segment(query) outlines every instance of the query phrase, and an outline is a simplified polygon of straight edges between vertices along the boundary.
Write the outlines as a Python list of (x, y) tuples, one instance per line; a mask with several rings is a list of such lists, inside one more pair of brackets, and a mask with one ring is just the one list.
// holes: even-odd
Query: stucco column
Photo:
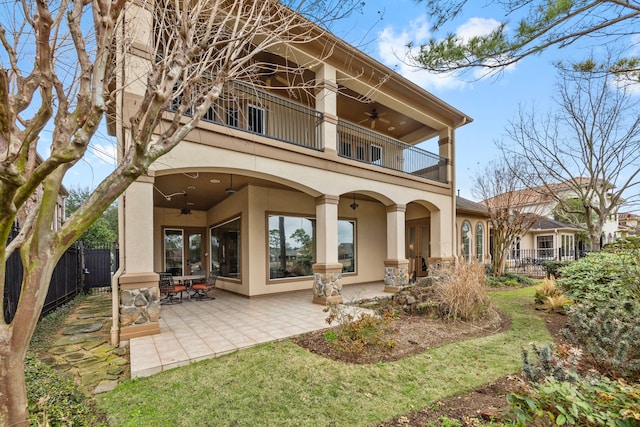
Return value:
[[(447, 267), (455, 263), (454, 253), (456, 245), (455, 236), (456, 223), (452, 212), (434, 211), (431, 214), (431, 252), (428, 261), (428, 265), (435, 268), (442, 267)], [(450, 229), (452, 232), (445, 232)]]
[(338, 90), (336, 72), (335, 68), (327, 64), (322, 64), (316, 72), (316, 79), (319, 83), (319, 88), (316, 94), (316, 109), (323, 113), (323, 120), (320, 127), (323, 146), (325, 153), (337, 153), (337, 124), (338, 120), (337, 111), (337, 94)]
[(158, 274), (154, 272), (153, 253), (154, 242), (153, 235), (153, 185), (154, 181), (153, 177), (144, 176), (132, 183), (120, 199), (123, 211), (123, 234), (120, 238), (121, 242), (120, 250), (125, 252), (123, 259), (124, 265), (123, 274), (119, 277), (120, 293), (120, 340), (126, 340), (136, 337), (159, 333), (159, 325), (158, 321), (160, 308), (159, 299)]
[(405, 219), (406, 205), (400, 204), (387, 206), (386, 210), (387, 214), (387, 256), (384, 262), (384, 270), (385, 292), (397, 292), (401, 286), (407, 285), (409, 281), (408, 268), (409, 261), (406, 259), (405, 248)]
[[(455, 161), (454, 140), (454, 133), (453, 129), (448, 129), (441, 132), (439, 136), (438, 147), (439, 145), (439, 155), (445, 159), (446, 159), (446, 165), (441, 166), (440, 178), (445, 182), (455, 183), (455, 170), (454, 165)], [(455, 185), (453, 187), (455, 190)]]
[(342, 299), (341, 291), (342, 265), (338, 261), (338, 210), (339, 196), (325, 195), (316, 199), (316, 263), (312, 266), (314, 274), (313, 293), (313, 302), (318, 304), (341, 303)]

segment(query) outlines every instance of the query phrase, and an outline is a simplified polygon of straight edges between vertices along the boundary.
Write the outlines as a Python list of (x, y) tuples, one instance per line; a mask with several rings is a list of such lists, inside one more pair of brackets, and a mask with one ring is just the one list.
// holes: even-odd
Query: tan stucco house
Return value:
[[(312, 96), (296, 97), (291, 92), (256, 88), (237, 81), (225, 89), (228, 95), (243, 92), (243, 100), (232, 105), (219, 101), (179, 146), (150, 166), (148, 174), (131, 185), (119, 202), (121, 267), (115, 278), (120, 319), (120, 340), (158, 332), (158, 273), (169, 271), (179, 275), (206, 275), (216, 271), (218, 288), (250, 297), (308, 289), (310, 300), (321, 303), (340, 298), (341, 286), (374, 282), (391, 292), (408, 281), (410, 262), (431, 265), (455, 262), (457, 255), (455, 176), (455, 130), (471, 121), (470, 117), (329, 33), (325, 42), (332, 45), (332, 55), (320, 61), (314, 47), (297, 46), (287, 61), (309, 66), (302, 75), (313, 77), (319, 87)], [(124, 93), (117, 106), (117, 121), (112, 128), (120, 144), (126, 144), (127, 106), (140, 100), (144, 84), (138, 84), (127, 74), (127, 63), (146, 60), (151, 49), (151, 30), (137, 17), (135, 4), (128, 10), (128, 18), (137, 31), (132, 48), (124, 57)], [(488, 252), (484, 228), (481, 256)], [(470, 212), (474, 234), (479, 223)], [(269, 80), (274, 86), (286, 76)], [(366, 96), (371, 102), (358, 101)]]
[(458, 196), (456, 199), (456, 226), (458, 231), (457, 236), (457, 258), (469, 261), (475, 260), (482, 263), (487, 263), (491, 261), (490, 248), (490, 236), (489, 215), (488, 208), (484, 205)]

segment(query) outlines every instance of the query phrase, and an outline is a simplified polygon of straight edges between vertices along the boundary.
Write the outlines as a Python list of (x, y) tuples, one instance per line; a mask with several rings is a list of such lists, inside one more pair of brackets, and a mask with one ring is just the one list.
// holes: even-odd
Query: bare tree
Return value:
[(534, 224), (542, 208), (537, 202), (539, 195), (521, 186), (519, 176), (526, 166), (518, 172), (503, 160), (489, 162), (483, 170), (476, 174), (473, 189), (474, 196), (478, 198), (487, 206), (489, 213), (489, 222), (492, 229), (493, 249), (492, 263), (494, 276), (503, 276), (505, 269), (505, 265), (510, 249), (517, 238), (525, 235)]
[[(497, 6), (505, 18), (491, 33), (464, 40), (451, 32), (441, 39), (434, 37), (422, 46), (414, 59), (426, 69), (437, 72), (461, 71), (481, 67), (490, 70), (500, 70), (523, 59), (551, 48), (564, 48), (581, 39), (594, 38), (598, 46), (619, 44), (621, 40), (629, 40), (628, 44), (634, 44), (632, 36), (637, 35), (640, 16), (640, 3), (636, 1), (604, 0), (571, 1), (515, 0), (489, 0), (487, 4)], [(417, 0), (425, 5), (433, 23), (434, 32), (463, 13), (470, 2), (466, 0)], [(608, 71), (624, 74), (634, 79), (639, 80), (640, 64), (639, 58), (631, 56), (612, 64)], [(517, 25), (509, 25), (508, 18), (519, 18)]]
[[(252, 81), (264, 69), (257, 56), (277, 45), (288, 47), (300, 43), (320, 43), (324, 30), (319, 24), (341, 17), (358, 2), (249, 0), (220, 1), (214, 0), (135, 2), (96, 0), (21, 0), (1, 5), (0, 50), (0, 236), (6, 242), (13, 224), (18, 219), (21, 233), (0, 250), (0, 303), (4, 304), (5, 260), (18, 250), (24, 267), (20, 298), (13, 319), (0, 318), (0, 425), (27, 425), (27, 402), (24, 372), (25, 354), (43, 306), (54, 267), (61, 256), (134, 180), (145, 173), (150, 164), (173, 148), (192, 130), (220, 94), (225, 83), (235, 80)], [(121, 150), (114, 171), (106, 177), (59, 229), (51, 229), (56, 203), (65, 173), (84, 156), (106, 113), (113, 113), (120, 83), (114, 78), (120, 70), (124, 50), (129, 48), (127, 37), (137, 29), (129, 26), (128, 7), (145, 8), (154, 22), (154, 52), (148, 52), (147, 68), (136, 68), (138, 75), (125, 77), (126, 84), (142, 84), (147, 89), (128, 126), (127, 143)], [(37, 143), (51, 135), (50, 155), (42, 160), (37, 155)]]
[(633, 95), (628, 86), (618, 85), (610, 74), (598, 74), (560, 67), (556, 102), (558, 111), (540, 114), (534, 109), (527, 110), (521, 107), (517, 118), (510, 122), (506, 133), (511, 143), (502, 143), (501, 148), (508, 158), (518, 155), (531, 166), (534, 173), (518, 175), (522, 183), (529, 188), (535, 188), (567, 211), (572, 208), (566, 204), (567, 198), (579, 199), (585, 219), (595, 218), (586, 223), (592, 250), (599, 250), (603, 224), (611, 215), (615, 215), (620, 205), (633, 206), (640, 202), (640, 121), (638, 97)]

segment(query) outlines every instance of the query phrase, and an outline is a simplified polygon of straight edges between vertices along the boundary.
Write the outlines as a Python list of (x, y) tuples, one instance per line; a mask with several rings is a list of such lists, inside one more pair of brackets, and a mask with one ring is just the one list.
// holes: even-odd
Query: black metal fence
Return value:
[(119, 268), (119, 251), (116, 245), (109, 244), (83, 247), (84, 261), (83, 274), (84, 272), (84, 285), (85, 289), (91, 289), (111, 286), (111, 281), (113, 273)]
[[(118, 249), (112, 245), (100, 247), (83, 247), (82, 242), (73, 244), (63, 255), (54, 269), (46, 299), (42, 311), (42, 315), (49, 313), (65, 303), (83, 291), (87, 292), (96, 288), (110, 287), (112, 274), (118, 267)], [(9, 258), (6, 263), (3, 312), (5, 321), (10, 323), (14, 318), (20, 296), (23, 274), (23, 267), (19, 252), (15, 251)], [(9, 240), (13, 239), (18, 233), (18, 228), (14, 227), (10, 236)]]
[(544, 277), (546, 274), (545, 261), (572, 261), (578, 258), (578, 254), (575, 249), (558, 248), (550, 249), (511, 250), (505, 263), (505, 271), (522, 275), (537, 277)]

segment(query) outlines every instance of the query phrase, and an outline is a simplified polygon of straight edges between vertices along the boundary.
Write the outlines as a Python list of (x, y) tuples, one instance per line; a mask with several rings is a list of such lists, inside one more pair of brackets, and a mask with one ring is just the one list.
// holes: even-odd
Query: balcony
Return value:
[[(324, 119), (322, 113), (307, 106), (239, 82), (234, 82), (227, 85), (219, 98), (203, 117), (202, 121), (209, 122), (314, 150), (322, 151), (324, 147), (320, 125)], [(337, 150), (340, 157), (346, 158), (439, 182), (447, 183), (446, 159), (437, 155), (402, 142), (375, 131), (341, 119), (337, 123)]]
[(369, 129), (340, 119), (337, 126), (338, 142), (338, 152), (339, 156), (359, 161), (406, 173), (435, 181), (447, 183), (446, 159), (429, 152), (404, 143)]

